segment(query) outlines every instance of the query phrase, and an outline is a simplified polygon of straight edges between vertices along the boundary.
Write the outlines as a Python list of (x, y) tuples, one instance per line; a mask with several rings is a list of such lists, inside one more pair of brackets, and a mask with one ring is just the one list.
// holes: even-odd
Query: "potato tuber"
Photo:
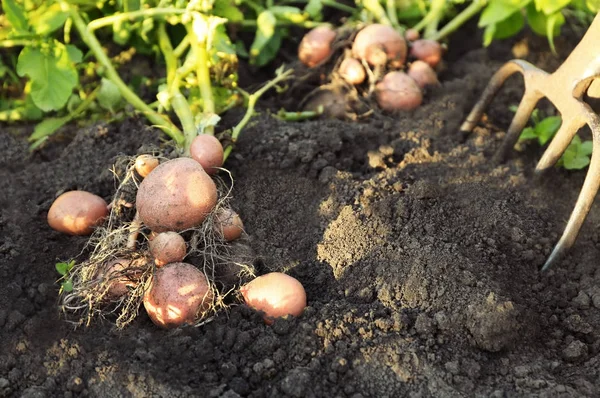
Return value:
[(72, 235), (90, 235), (93, 231), (95, 227), (102, 223), (103, 219), (108, 215), (108, 209), (107, 204), (101, 197), (85, 191), (70, 191), (62, 194), (54, 201), (49, 210), (47, 217), (48, 223), (51, 228), (64, 233)]

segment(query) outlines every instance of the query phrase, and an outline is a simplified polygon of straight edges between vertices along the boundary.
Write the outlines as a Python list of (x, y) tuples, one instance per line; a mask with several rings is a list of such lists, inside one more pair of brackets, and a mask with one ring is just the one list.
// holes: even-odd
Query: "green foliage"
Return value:
[(73, 289), (73, 285), (72, 280), (69, 276), (69, 273), (74, 266), (76, 261), (72, 260), (68, 262), (60, 262), (55, 264), (55, 267), (58, 273), (62, 276), (61, 280), (62, 280), (61, 284), (60, 293), (65, 292), (71, 292)]

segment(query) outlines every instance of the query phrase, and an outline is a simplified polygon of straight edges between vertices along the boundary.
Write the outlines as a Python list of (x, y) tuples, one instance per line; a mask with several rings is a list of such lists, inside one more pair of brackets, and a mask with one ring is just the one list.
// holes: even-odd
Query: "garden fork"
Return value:
[(539, 100), (545, 97), (556, 107), (562, 117), (562, 124), (537, 165), (536, 172), (540, 173), (554, 165), (559, 159), (568, 146), (579, 129), (587, 124), (591, 130), (593, 138), (593, 152), (584, 184), (562, 236), (541, 270), (546, 271), (572, 246), (589, 211), (600, 186), (600, 118), (583, 99), (584, 95), (600, 97), (600, 13), (598, 13), (582, 39), (566, 60), (554, 73), (550, 74), (525, 61), (513, 60), (505, 64), (494, 74), (480, 98), (461, 127), (462, 131), (471, 132), (482, 117), (483, 112), (507, 78), (519, 71), (524, 76), (525, 92), (503, 142), (495, 157), (494, 161), (501, 161), (509, 150), (513, 148), (535, 107)]

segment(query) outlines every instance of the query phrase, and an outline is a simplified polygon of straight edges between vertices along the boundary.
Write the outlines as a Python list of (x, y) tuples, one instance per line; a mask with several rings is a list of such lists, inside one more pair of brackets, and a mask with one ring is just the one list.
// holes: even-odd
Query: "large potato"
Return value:
[(153, 276), (150, 287), (144, 296), (143, 302), (146, 310), (153, 323), (163, 328), (172, 328), (187, 324), (192, 324), (199, 320), (212, 306), (214, 297), (205, 274), (191, 264), (185, 263), (171, 263), (157, 270)]
[(140, 218), (144, 224), (155, 232), (174, 231), (180, 231), (200, 225), (215, 206), (217, 201), (217, 192), (216, 185), (199, 163), (190, 158), (178, 158), (161, 164), (152, 171), (141, 183), (137, 193), (136, 204)]
[(64, 233), (72, 235), (88, 235), (92, 233), (95, 227), (99, 225), (108, 214), (107, 203), (100, 197), (89, 192), (83, 191), (69, 191), (61, 195), (54, 201), (49, 210), (47, 217), (48, 223), (51, 228)]
[(359, 31), (355, 38), (352, 48), (352, 53), (355, 58), (366, 60), (370, 65), (383, 65), (387, 63), (396, 68), (401, 67), (405, 62), (408, 49), (405, 39), (395, 30), (390, 26), (379, 24), (372, 24)]

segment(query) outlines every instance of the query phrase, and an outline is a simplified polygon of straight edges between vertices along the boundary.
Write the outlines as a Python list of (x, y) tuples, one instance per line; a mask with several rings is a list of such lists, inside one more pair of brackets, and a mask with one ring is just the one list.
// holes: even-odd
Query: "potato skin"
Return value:
[(343, 79), (347, 82), (354, 85), (358, 85), (364, 82), (366, 78), (366, 73), (364, 68), (360, 61), (356, 59), (352, 58), (345, 58), (342, 62), (339, 68), (339, 72)]
[(110, 280), (110, 286), (108, 287), (107, 296), (111, 299), (116, 299), (128, 294), (130, 288), (135, 288), (138, 283), (138, 279), (141, 273), (141, 271), (119, 276), (119, 274), (128, 268), (139, 266), (139, 260), (138, 262), (128, 259), (122, 258), (118, 258), (107, 263), (102, 267), (101, 276), (107, 280)]
[(147, 155), (141, 155), (136, 158), (135, 163), (135, 169), (140, 176), (144, 178), (155, 168), (159, 165), (159, 161), (157, 158), (151, 155), (145, 154)]
[(214, 296), (207, 279), (206, 275), (194, 266), (187, 263), (170, 263), (159, 269), (153, 275), (150, 287), (146, 292), (143, 300), (144, 306), (152, 322), (158, 326), (166, 329), (173, 328), (187, 324), (192, 324), (199, 320), (213, 305)]
[(441, 60), (442, 56), (442, 47), (437, 41), (425, 39), (420, 39), (413, 42), (411, 46), (410, 54), (414, 57), (427, 63), (433, 68), (437, 66)]
[(394, 71), (387, 74), (376, 86), (376, 98), (379, 105), (383, 110), (389, 111), (412, 110), (421, 105), (422, 101), (422, 93), (416, 82), (404, 72)]
[(180, 262), (186, 257), (186, 243), (182, 236), (175, 232), (171, 231), (168, 231), (157, 234), (149, 243), (149, 250), (155, 260), (155, 264), (159, 267), (172, 262)]
[(215, 184), (199, 163), (190, 158), (177, 158), (161, 164), (155, 169), (142, 181), (137, 192), (136, 203), (140, 218), (145, 225), (155, 232), (173, 231), (177, 232), (200, 225), (215, 206), (217, 201), (217, 190)]
[(297, 316), (301, 315), (307, 304), (306, 293), (304, 288), (300, 282), (294, 278), (286, 274), (277, 272), (273, 272), (258, 277), (242, 287), (240, 291), (247, 305), (256, 310), (264, 313), (264, 319), (267, 324), (273, 324), (274, 318), (283, 317), (288, 315)]
[(424, 88), (427, 86), (434, 86), (439, 85), (439, 83), (436, 72), (426, 62), (419, 60), (413, 62), (410, 66), (408, 71), (408, 75), (415, 81), (420, 88)]
[(298, 58), (303, 64), (311, 68), (316, 66), (325, 60), (332, 53), (331, 45), (336, 36), (336, 32), (329, 27), (325, 26), (321, 26), (313, 29), (304, 36), (298, 48)]
[(47, 218), (49, 226), (55, 230), (71, 235), (90, 235), (93, 231), (95, 227), (101, 224), (103, 220), (108, 214), (108, 209), (106, 201), (100, 197), (89, 192), (76, 190), (63, 193), (52, 204), (48, 212)]
[(216, 214), (215, 221), (215, 227), (218, 233), (222, 235), (225, 241), (232, 241), (239, 238), (243, 231), (244, 226), (239, 214), (231, 209), (227, 208), (221, 210)]
[(215, 136), (207, 134), (201, 134), (194, 138), (190, 146), (190, 156), (200, 164), (209, 175), (217, 173), (219, 167), (222, 167), (224, 159), (224, 150), (222, 145), (218, 139)]
[(406, 40), (390, 26), (379, 24), (372, 24), (359, 31), (355, 38), (352, 48), (353, 56), (359, 59), (364, 59), (371, 65), (382, 65), (386, 61), (393, 67), (397, 68), (402, 66), (406, 60), (407, 50)]

